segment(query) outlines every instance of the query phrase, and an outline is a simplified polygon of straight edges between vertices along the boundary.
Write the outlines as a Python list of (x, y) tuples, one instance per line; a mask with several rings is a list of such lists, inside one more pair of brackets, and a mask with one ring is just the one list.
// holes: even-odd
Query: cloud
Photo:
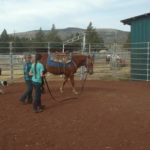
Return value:
[[(149, 0), (128, 0), (124, 1), (116, 0), (24, 0), (0, 0), (0, 18), (1, 22), (0, 26), (0, 30), (3, 30), (5, 28), (11, 33), (14, 29), (19, 32), (37, 29), (40, 27), (43, 29), (49, 29), (52, 24), (54, 24), (60, 28), (72, 26), (85, 28), (91, 20), (95, 24), (97, 28), (105, 26), (108, 24), (110, 27), (114, 28), (114, 25), (118, 23), (118, 26), (121, 25), (120, 20), (125, 18), (134, 16), (135, 14), (140, 15), (140, 13), (145, 13), (143, 12), (150, 9), (148, 7), (150, 3)], [(142, 10), (141, 8), (142, 5)]]

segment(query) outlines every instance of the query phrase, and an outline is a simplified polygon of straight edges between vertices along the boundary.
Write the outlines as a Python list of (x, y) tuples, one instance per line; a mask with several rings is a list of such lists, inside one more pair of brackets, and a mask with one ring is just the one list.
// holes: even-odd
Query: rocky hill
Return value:
[[(115, 42), (124, 43), (127, 39), (129, 32), (119, 30), (115, 29), (96, 29), (97, 33), (102, 37), (105, 43), (105, 44), (109, 44), (110, 42), (110, 44)], [(63, 41), (68, 40), (69, 36), (72, 34), (74, 34), (78, 32), (79, 33), (81, 33), (86, 30), (85, 29), (77, 28), (73, 28), (69, 27), (71, 28), (59, 29), (57, 29), (58, 33), (58, 34), (61, 38)], [(34, 31), (30, 31), (24, 32), (16, 33), (15, 32), (16, 36), (22, 37), (31, 38), (31, 39), (35, 37), (35, 33), (36, 34), (38, 30), (32, 30)], [(45, 34), (47, 34), (49, 30), (43, 30)]]

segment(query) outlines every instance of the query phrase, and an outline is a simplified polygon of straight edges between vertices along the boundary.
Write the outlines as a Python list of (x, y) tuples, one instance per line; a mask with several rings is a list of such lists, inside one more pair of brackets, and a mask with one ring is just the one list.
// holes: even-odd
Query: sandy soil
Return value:
[[(46, 107), (45, 111), (41, 113), (33, 113), (31, 104), (23, 105), (18, 101), (25, 88), (24, 83), (16, 83), (8, 86), (5, 91), (5, 95), (0, 95), (0, 150), (149, 150), (150, 148), (150, 86), (147, 82), (124, 81), (87, 81), (83, 92), (75, 100), (70, 88), (70, 84), (66, 85), (64, 94), (60, 94), (59, 91), (60, 82), (51, 81), (49, 84), (53, 94), (59, 103), (53, 101), (48, 92), (42, 95), (42, 102)], [(77, 88), (80, 92), (81, 83), (77, 82)], [(61, 101), (67, 97), (73, 98), (66, 101)]]

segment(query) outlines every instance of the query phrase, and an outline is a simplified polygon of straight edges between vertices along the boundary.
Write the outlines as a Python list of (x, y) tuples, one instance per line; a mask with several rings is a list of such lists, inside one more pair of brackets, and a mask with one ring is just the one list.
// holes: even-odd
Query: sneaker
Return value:
[(39, 109), (45, 109), (45, 105), (41, 105), (40, 107), (39, 105)]
[(43, 109), (39, 108), (41, 109), (38, 109), (38, 112), (43, 112)]
[(40, 109), (33, 109), (34, 114), (35, 113), (38, 113), (43, 112), (43, 109), (39, 108)]

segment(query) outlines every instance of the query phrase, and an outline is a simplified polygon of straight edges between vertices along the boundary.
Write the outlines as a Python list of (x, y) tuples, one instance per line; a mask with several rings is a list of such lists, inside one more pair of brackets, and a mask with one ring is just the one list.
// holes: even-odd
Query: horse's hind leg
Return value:
[(64, 86), (68, 80), (68, 77), (65, 76), (64, 79), (62, 86), (60, 88), (60, 92), (63, 93)]
[(78, 94), (78, 93), (75, 88), (74, 77), (74, 75), (73, 75), (71, 76), (70, 77), (70, 81), (72, 86), (72, 90), (74, 94)]

